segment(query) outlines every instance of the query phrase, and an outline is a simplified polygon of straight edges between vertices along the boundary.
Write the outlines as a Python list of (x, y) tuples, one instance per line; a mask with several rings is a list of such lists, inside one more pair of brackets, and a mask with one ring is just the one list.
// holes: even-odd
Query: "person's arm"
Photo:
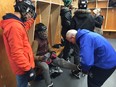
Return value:
[(82, 71), (87, 72), (88, 72), (91, 67), (92, 65), (93, 67), (94, 61), (94, 45), (91, 39), (89, 38), (87, 38), (83, 40), (84, 41), (80, 43), (80, 53), (81, 63)]
[(97, 27), (101, 27), (103, 23), (103, 16), (99, 15), (101, 16), (98, 16), (95, 20), (95, 26)]
[(76, 29), (76, 24), (74, 16), (73, 16), (71, 20), (71, 24), (70, 29)]
[(34, 22), (34, 20), (35, 19), (31, 18), (25, 22), (24, 23), (25, 29), (28, 30), (29, 30)]
[(39, 43), (35, 40), (34, 39), (32, 46), (33, 53), (34, 55), (34, 59), (38, 61), (42, 61), (43, 60), (43, 56), (38, 56), (36, 55), (38, 48)]
[[(26, 15), (27, 17), (27, 21), (25, 23), (24, 21), (24, 25), (26, 30), (29, 30), (34, 22), (35, 18), (36, 20), (37, 15), (34, 11), (33, 16), (32, 18), (32, 15), (28, 14)], [(33, 11), (35, 8), (34, 6)]]
[(19, 28), (16, 26), (12, 26), (9, 33), (9, 37), (7, 37), (8, 42), (10, 49), (10, 54), (13, 61), (16, 65), (17, 66), (22, 70), (25, 71), (27, 71), (31, 69), (31, 66), (28, 58), (26, 58), (26, 56), (24, 54), (24, 46), (23, 41), (24, 37), (23, 39), (23, 32), (22, 34), (23, 30), (24, 29)]

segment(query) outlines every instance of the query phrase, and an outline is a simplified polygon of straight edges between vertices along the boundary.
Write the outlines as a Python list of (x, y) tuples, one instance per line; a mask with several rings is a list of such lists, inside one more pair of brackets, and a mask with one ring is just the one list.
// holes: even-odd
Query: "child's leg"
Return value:
[(68, 69), (75, 70), (77, 69), (77, 66), (74, 64), (70, 62), (68, 62), (62, 58), (58, 58), (57, 56), (57, 58), (53, 60), (53, 64), (55, 64), (57, 66)]
[(49, 68), (48, 64), (47, 64), (44, 62), (39, 62), (38, 65), (39, 66), (42, 68), (42, 74), (45, 80), (45, 82), (47, 86), (51, 84), (51, 82), (52, 82), (50, 77)]

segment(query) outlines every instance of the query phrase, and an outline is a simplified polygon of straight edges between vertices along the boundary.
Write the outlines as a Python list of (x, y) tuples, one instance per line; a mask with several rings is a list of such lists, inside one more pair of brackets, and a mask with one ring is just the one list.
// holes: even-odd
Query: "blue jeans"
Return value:
[(28, 87), (28, 82), (27, 75), (25, 74), (21, 75), (16, 75), (17, 85), (17, 87)]

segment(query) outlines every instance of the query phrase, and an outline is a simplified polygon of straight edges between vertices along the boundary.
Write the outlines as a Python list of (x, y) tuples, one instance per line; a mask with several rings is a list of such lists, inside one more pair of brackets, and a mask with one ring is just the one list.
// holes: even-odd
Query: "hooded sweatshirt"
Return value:
[(92, 32), (88, 30), (83, 29), (81, 30), (79, 29), (77, 34), (76, 37), (76, 41), (80, 48), (80, 54), (81, 60), (82, 70), (85, 71), (89, 71), (89, 69), (93, 66), (94, 66), (104, 69), (110, 69), (116, 67), (116, 52), (109, 42), (102, 36), (96, 33)]
[(25, 73), (25, 71), (27, 71), (31, 69), (32, 67), (33, 69), (35, 65), (34, 64), (34, 58), (32, 50), (30, 45), (29, 42), (26, 31), (29, 29), (30, 29), (31, 26), (34, 21), (35, 20), (31, 19), (24, 23), (16, 16), (13, 14), (10, 13), (6, 14), (4, 17), (3, 15), (3, 20), (1, 21), (0, 26), (3, 30), (3, 37), (6, 50), (8, 58), (10, 62), (11, 67), (13, 71), (16, 75), (21, 75)]

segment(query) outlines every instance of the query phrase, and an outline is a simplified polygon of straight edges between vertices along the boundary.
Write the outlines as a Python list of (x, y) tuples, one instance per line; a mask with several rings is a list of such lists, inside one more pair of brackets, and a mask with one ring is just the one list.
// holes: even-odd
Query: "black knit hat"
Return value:
[(40, 24), (36, 24), (35, 29), (35, 31), (39, 32), (42, 31), (46, 31), (47, 27), (42, 23), (38, 23)]
[(87, 9), (87, 0), (79, 0), (78, 5), (78, 9)]

